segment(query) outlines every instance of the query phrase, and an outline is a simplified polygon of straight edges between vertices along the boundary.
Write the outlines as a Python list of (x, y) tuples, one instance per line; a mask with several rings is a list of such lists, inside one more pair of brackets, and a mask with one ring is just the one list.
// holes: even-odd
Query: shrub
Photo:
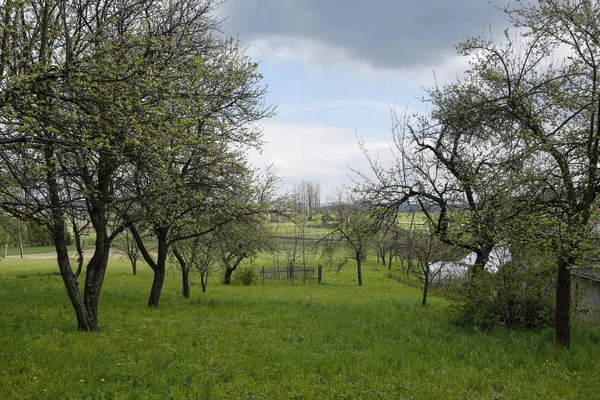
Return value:
[(258, 276), (254, 268), (250, 267), (244, 267), (238, 269), (236, 273), (234, 278), (234, 282), (242, 284), (245, 286), (249, 286), (256, 283)]
[(459, 324), (473, 326), (484, 329), (500, 326), (508, 328), (514, 328), (537, 329), (553, 325), (555, 306), (555, 277), (553, 268), (546, 265), (524, 266), (517, 263), (507, 263), (494, 274), (485, 272), (473, 280), (466, 282), (457, 289), (454, 297), (456, 301), (453, 311), (454, 321)]

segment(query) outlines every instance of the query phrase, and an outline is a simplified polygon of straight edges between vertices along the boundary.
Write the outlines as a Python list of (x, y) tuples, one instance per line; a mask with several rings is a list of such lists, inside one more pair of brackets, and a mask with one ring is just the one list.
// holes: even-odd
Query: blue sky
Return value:
[[(394, 108), (400, 112), (427, 109), (420, 100), (425, 94), (423, 88), (456, 79), (468, 66), (468, 60), (457, 57), (453, 45), (467, 37), (484, 33), (499, 37), (510, 24), (502, 11), (483, 0), (297, 0), (227, 0), (218, 11), (219, 18), (225, 18), (224, 27), (227, 34), (240, 39), (254, 59), (258, 61), (268, 89), (267, 103), (277, 105), (277, 116), (263, 122), (265, 145), (262, 154), (250, 154), (251, 160), (258, 165), (272, 164), (275, 171), (283, 178), (284, 189), (306, 180), (321, 184), (324, 199), (337, 187), (351, 184), (352, 168), (367, 172), (369, 166), (358, 147), (357, 134), (373, 154), (378, 153), (382, 163), (390, 162), (391, 156), (388, 149), (391, 138), (390, 112)], [(507, 1), (495, 5), (506, 6)]]

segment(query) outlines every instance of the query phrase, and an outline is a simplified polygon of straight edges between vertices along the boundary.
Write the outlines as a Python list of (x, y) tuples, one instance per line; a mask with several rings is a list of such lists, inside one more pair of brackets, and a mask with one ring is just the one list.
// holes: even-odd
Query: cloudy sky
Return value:
[[(259, 165), (273, 164), (275, 171), (284, 178), (284, 187), (290, 187), (303, 179), (320, 184), (325, 195), (343, 184), (350, 184), (351, 169), (368, 170), (368, 165), (357, 144), (358, 135), (372, 152), (379, 151), (382, 161), (389, 157), (386, 149), (390, 140), (390, 110), (420, 109), (426, 107), (420, 101), (424, 94), (423, 88), (454, 79), (467, 67), (467, 61), (456, 56), (454, 44), (468, 37), (490, 32), (496, 37), (508, 26), (505, 14), (484, 0), (227, 0), (218, 11), (220, 18), (226, 17), (224, 28), (228, 35), (239, 38), (259, 63), (269, 91), (267, 102), (277, 106), (277, 116), (264, 122), (264, 137), (267, 143), (262, 154), (251, 154), (251, 159)], [(495, 0), (495, 6), (505, 6), (510, 0)]]

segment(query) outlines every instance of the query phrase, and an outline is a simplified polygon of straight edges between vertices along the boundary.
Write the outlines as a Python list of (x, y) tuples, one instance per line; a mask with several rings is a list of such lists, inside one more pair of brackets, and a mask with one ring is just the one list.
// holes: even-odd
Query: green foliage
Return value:
[(551, 326), (554, 322), (555, 304), (555, 281), (553, 265), (543, 264), (525, 267), (517, 263), (507, 263), (499, 269), (497, 273), (484, 272), (474, 280), (465, 283), (458, 287), (453, 297), (456, 302), (453, 308), (455, 322), (461, 325), (466, 325), (484, 329), (495, 327), (537, 329)]
[(253, 267), (249, 266), (250, 267), (242, 267), (236, 270), (234, 277), (234, 282), (241, 284), (245, 286), (249, 286), (257, 283), (258, 277), (257, 273)]

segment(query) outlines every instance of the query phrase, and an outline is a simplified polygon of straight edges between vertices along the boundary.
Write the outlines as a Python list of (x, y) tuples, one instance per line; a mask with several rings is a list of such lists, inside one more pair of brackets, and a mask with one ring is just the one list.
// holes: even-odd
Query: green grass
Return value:
[(357, 287), (351, 265), (339, 275), (328, 272), (323, 286), (270, 282), (249, 286), (222, 286), (214, 278), (204, 295), (196, 284), (189, 300), (181, 298), (178, 277), (169, 274), (159, 309), (153, 311), (145, 306), (152, 278), (148, 268), (141, 266), (139, 275), (133, 276), (127, 263), (112, 259), (101, 298), (100, 331), (95, 333), (76, 332), (73, 312), (52, 260), (8, 259), (0, 262), (0, 399), (327, 399), (600, 399), (600, 330), (595, 326), (575, 325), (571, 351), (555, 347), (552, 330), (537, 332), (478, 331), (454, 327), (447, 318), (447, 301), (432, 296), (429, 307), (420, 307), (420, 290), (403, 286), (385, 277), (386, 272), (366, 266), (364, 288)]
[[(301, 229), (295, 224), (290, 222), (284, 223), (271, 223), (270, 225), (273, 231), (276, 236), (282, 236), (301, 237), (302, 233)], [(331, 228), (324, 228), (318, 225), (308, 223), (305, 228), (304, 237), (307, 238), (321, 239), (331, 233)]]

